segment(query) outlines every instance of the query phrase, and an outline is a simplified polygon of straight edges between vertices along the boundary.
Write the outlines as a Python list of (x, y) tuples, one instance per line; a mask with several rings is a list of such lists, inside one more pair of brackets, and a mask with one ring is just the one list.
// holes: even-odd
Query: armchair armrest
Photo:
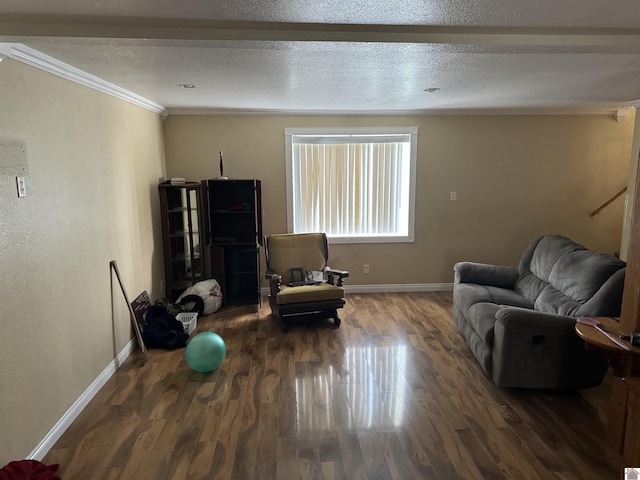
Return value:
[(271, 271), (267, 271), (264, 276), (269, 280), (270, 290), (271, 295), (275, 295), (280, 291), (280, 287), (282, 280), (282, 275), (276, 273)]
[(343, 279), (349, 276), (349, 272), (347, 271), (334, 269), (329, 267), (324, 268), (328, 278), (328, 283), (334, 285), (334, 276), (338, 276), (337, 286), (343, 286)]
[(517, 269), (513, 267), (502, 266), (471, 262), (459, 262), (454, 265), (454, 285), (462, 283), (473, 283), (504, 288), (513, 289), (519, 276)]

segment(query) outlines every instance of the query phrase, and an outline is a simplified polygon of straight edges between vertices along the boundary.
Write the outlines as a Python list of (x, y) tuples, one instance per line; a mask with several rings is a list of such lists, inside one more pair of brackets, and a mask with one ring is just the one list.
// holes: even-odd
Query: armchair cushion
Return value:
[(324, 270), (327, 260), (325, 255), (326, 247), (325, 242), (327, 238), (319, 234), (301, 234), (297, 235), (274, 235), (270, 237), (268, 241), (269, 257), (269, 270), (282, 276), (282, 283), (287, 284), (292, 282), (301, 280), (301, 278), (293, 278), (292, 273), (292, 269), (301, 269), (303, 276), (308, 271), (320, 271)]
[(280, 291), (276, 296), (276, 300), (279, 305), (304, 302), (313, 302), (331, 300), (336, 300), (344, 298), (345, 293), (343, 287), (339, 287), (324, 283), (314, 285), (307, 285), (291, 287), (286, 285), (280, 285)]

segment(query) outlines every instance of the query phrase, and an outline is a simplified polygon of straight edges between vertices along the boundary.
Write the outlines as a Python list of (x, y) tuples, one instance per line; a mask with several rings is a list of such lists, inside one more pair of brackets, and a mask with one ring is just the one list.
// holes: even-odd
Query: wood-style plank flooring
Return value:
[(340, 329), (331, 328), (331, 321), (295, 326), (284, 333), (263, 299), (263, 307), (230, 307), (198, 320), (197, 332), (215, 331), (227, 341), (227, 357), (219, 369), (209, 374), (195, 373), (186, 363), (183, 351), (149, 350), (149, 362), (142, 366), (138, 350), (130, 356), (44, 458), (44, 463), (59, 463), (62, 480), (141, 479), (347, 479), (620, 479), (619, 458), (604, 445), (604, 428), (611, 382), (578, 393), (499, 389), (486, 377), (455, 327), (451, 315), (452, 292), (427, 292), (423, 293), (349, 294)]

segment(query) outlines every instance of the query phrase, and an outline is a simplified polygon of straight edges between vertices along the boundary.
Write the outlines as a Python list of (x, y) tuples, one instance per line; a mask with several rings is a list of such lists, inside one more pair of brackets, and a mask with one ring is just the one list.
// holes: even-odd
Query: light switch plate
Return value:
[(17, 189), (18, 193), (18, 197), (25, 197), (26, 195), (26, 186), (25, 177), (20, 177), (19, 175), (16, 179)]

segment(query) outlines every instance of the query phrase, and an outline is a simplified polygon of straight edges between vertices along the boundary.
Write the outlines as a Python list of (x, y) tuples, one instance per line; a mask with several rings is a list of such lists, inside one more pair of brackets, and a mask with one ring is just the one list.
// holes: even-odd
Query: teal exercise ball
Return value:
[(187, 344), (185, 355), (188, 365), (194, 370), (200, 372), (209, 372), (215, 370), (221, 365), (226, 355), (226, 344), (221, 336), (212, 332), (202, 332), (195, 335)]

